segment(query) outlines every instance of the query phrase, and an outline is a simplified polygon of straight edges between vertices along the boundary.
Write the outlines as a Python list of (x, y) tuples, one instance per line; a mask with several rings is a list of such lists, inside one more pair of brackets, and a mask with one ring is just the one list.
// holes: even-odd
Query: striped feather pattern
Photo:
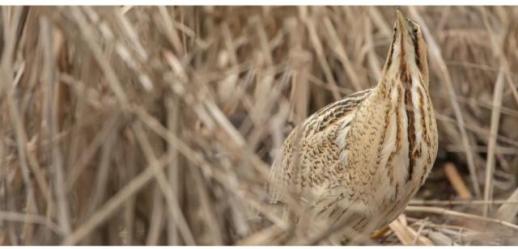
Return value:
[(426, 56), (426, 45), (418, 25), (403, 17), (398, 11), (398, 19), (394, 26), (394, 35), (383, 71), (383, 76), (375, 88), (361, 91), (327, 106), (319, 110), (294, 129), (286, 139), (272, 166), (270, 191), (273, 203), (281, 201), (290, 193), (306, 207), (306, 214), (319, 220), (326, 220), (330, 222), (345, 222), (349, 227), (361, 232), (367, 232), (392, 221), (402, 212), (410, 199), (424, 182), (435, 160), (437, 152), (437, 128), (432, 104), (428, 92), (428, 66)]

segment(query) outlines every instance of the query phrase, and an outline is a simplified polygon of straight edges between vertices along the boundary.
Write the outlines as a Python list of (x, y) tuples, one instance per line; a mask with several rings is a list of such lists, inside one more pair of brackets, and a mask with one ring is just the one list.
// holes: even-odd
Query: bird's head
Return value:
[(385, 76), (390, 75), (401, 78), (403, 84), (407, 83), (411, 83), (412, 80), (419, 80), (423, 83), (425, 87), (428, 87), (428, 73), (427, 50), (425, 41), (419, 25), (403, 16), (403, 14), (397, 9), (397, 20), (395, 20), (393, 37), (386, 61), (384, 68), (384, 72)]

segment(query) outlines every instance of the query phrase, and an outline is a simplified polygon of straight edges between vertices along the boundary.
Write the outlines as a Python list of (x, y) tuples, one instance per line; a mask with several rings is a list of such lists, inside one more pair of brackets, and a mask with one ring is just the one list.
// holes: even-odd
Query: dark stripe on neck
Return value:
[(420, 87), (418, 92), (419, 102), (419, 110), (421, 118), (421, 124), (423, 131), (423, 136), (427, 146), (431, 146), (431, 140), (429, 136), (429, 130), (430, 128), (427, 120), (425, 119), (427, 118), (425, 114), (425, 97), (423, 93), (421, 92), (423, 91)]
[(400, 61), (400, 73), (403, 75), (405, 75), (407, 70), (406, 55), (405, 55), (406, 53), (404, 43), (404, 34), (402, 33), (400, 33), (400, 53), (399, 57)]
[(409, 161), (408, 168), (408, 173), (406, 181), (410, 181), (414, 172), (415, 163), (415, 159), (413, 153), (415, 149), (416, 145), (415, 144), (416, 140), (415, 121), (415, 114), (413, 108), (413, 103), (412, 98), (411, 87), (405, 89), (405, 101), (406, 111), (408, 126), (407, 132), (408, 146), (408, 157)]
[(420, 72), (422, 72), (422, 65), (420, 61), (419, 46), (417, 35), (417, 34), (415, 31), (412, 38), (413, 43), (415, 56), (414, 55), (415, 61), (415, 62)]

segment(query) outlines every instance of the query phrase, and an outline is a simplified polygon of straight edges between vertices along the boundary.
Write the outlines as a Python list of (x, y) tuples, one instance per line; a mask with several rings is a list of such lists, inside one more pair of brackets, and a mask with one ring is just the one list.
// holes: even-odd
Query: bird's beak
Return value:
[(384, 69), (385, 72), (392, 71), (405, 76), (412, 71), (419, 70), (423, 79), (427, 84), (428, 80), (428, 69), (426, 45), (418, 24), (408, 19), (398, 10), (396, 10), (396, 19), (394, 25), (394, 30), (392, 42), (388, 54)]
[(399, 30), (404, 31), (402, 30), (407, 30), (406, 23), (407, 21), (401, 12), (402, 11), (396, 10), (397, 20), (397, 25), (399, 29)]
[(411, 62), (415, 60), (415, 55), (413, 55), (410, 51), (415, 49), (415, 45), (414, 40), (412, 36), (409, 31), (412, 27), (409, 25), (412, 25), (409, 20), (405, 18), (403, 14), (397, 9), (397, 20), (396, 22), (397, 30), (400, 42), (399, 46), (400, 46), (399, 60), (400, 64), (400, 70), (407, 71), (410, 69), (408, 67)]
[(401, 12), (398, 10), (396, 10), (397, 16), (397, 30), (398, 30), (400, 34), (399, 35), (404, 39), (408, 33), (408, 26), (407, 22), (408, 22)]

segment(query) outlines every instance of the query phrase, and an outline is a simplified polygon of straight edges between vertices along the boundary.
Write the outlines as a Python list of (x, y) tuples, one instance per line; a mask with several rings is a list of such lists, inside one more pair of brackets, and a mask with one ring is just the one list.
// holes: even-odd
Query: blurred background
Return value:
[[(88, 244), (119, 245), (166, 244), (189, 245), (282, 244), (275, 227), (277, 217), (268, 204), (266, 179), (271, 161), (289, 131), (316, 110), (353, 92), (376, 86), (392, 36), (396, 7), (87, 7), (1, 7), (0, 34), (0, 245)], [(372, 244), (439, 245), (496, 245), (517, 244), (518, 174), (518, 7), (426, 7), (400, 7), (401, 11), (421, 25), (429, 47), (430, 88), (439, 128), (439, 153), (432, 173), (403, 215), (372, 238)]]

